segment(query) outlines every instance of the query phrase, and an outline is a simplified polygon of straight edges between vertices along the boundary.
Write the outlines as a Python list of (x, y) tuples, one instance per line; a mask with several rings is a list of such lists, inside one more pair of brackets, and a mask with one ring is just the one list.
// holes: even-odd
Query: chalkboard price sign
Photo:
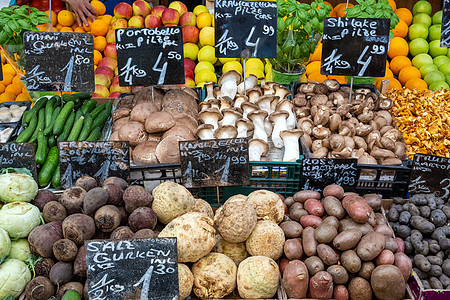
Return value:
[(442, 12), (443, 12), (442, 16), (441, 33), (441, 37), (440, 46), (443, 47), (450, 47), (450, 0), (444, 0), (443, 4), (443, 8)]
[(234, 58), (240, 58), (242, 50), (249, 50), (252, 58), (276, 58), (277, 16), (277, 6), (275, 1), (253, 1), (235, 0), (231, 1), (227, 0), (215, 0), (215, 56), (221, 58), (225, 57)]
[(93, 40), (92, 34), (86, 33), (75, 33), (65, 32), (61, 33), (47, 32), (25, 32), (23, 39), (24, 44), (25, 62), (27, 89), (31, 91), (66, 91), (93, 92), (95, 88), (94, 83), (94, 73)]
[(301, 189), (306, 190), (313, 190), (321, 192), (325, 186), (332, 184), (337, 184), (341, 186), (346, 190), (355, 190), (357, 183), (357, 159), (317, 159), (305, 158), (303, 162), (301, 178)]
[(450, 197), (450, 158), (432, 155), (422, 154), (414, 154), (413, 162), (408, 189), (411, 195), (422, 193), (434, 193), (435, 196), (444, 198), (447, 201)]
[(34, 148), (32, 143), (0, 143), (0, 169), (7, 168), (25, 168), (29, 170), (32, 174), (37, 182), (37, 172), (35, 160), (35, 155)]
[(66, 189), (73, 186), (77, 179), (83, 176), (90, 176), (94, 178), (101, 184), (107, 178), (111, 176), (119, 177), (129, 182), (130, 173), (129, 143), (116, 141), (113, 142), (101, 141), (94, 142), (82, 141), (77, 142), (58, 142), (61, 183), (62, 187)]
[(182, 31), (181, 27), (174, 27), (142, 28), (118, 29), (115, 31), (119, 74), (119, 84), (122, 86), (141, 86), (160, 85), (181, 84), (185, 83), (183, 44)]
[(179, 141), (181, 164), (181, 169), (184, 185), (189, 188), (199, 187), (218, 186), (250, 185), (249, 172), (248, 141), (246, 138), (237, 138), (233, 139), (208, 140), (194, 141)]
[(176, 238), (159, 238), (157, 239), (127, 240), (118, 241), (106, 240), (99, 241), (95, 240), (85, 242), (86, 250), (88, 293), (90, 299), (105, 299), (112, 300), (135, 299), (145, 300), (150, 299), (166, 300), (178, 299), (179, 291), (178, 284), (177, 251)]
[(366, 19), (360, 18), (339, 18), (325, 18), (323, 38), (323, 42), (321, 66), (321, 74), (326, 75), (363, 76), (384, 77), (385, 71), (389, 39), (390, 20), (386, 19), (370, 18)]

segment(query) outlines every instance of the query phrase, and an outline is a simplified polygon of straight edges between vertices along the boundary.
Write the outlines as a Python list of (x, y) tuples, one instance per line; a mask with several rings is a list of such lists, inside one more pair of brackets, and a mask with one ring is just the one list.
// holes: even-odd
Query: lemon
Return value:
[(194, 74), (196, 74), (201, 71), (206, 69), (207, 70), (212, 71), (210, 72), (215, 72), (215, 68), (214, 67), (210, 62), (206, 61), (200, 61), (196, 66), (195, 65)]
[(214, 72), (213, 72), (209, 70), (205, 69), (200, 71), (196, 74), (195, 75), (195, 81), (196, 85), (199, 85), (199, 83), (206, 82), (213, 82), (217, 83), (217, 78)]
[(251, 58), (247, 60), (246, 60), (245, 64), (245, 68), (248, 69), (259, 69), (262, 71), (264, 71), (264, 65), (262, 61), (260, 59), (256, 58)]
[(215, 56), (215, 48), (211, 46), (203, 46), (198, 52), (198, 61), (207, 61), (213, 64), (217, 61), (217, 58)]
[(272, 69), (272, 64), (269, 62), (268, 61), (265, 65), (264, 70), (266, 74), (270, 72), (269, 71), (273, 70)]
[(223, 64), (224, 64), (230, 61), (237, 61), (240, 59), (236, 58), (218, 58), (219, 62)]
[(254, 69), (246, 69), (245, 72), (245, 77), (247, 77), (251, 74), (253, 74), (257, 77), (259, 78), (261, 77), (265, 77), (264, 73), (261, 69), (257, 69), (253, 68)]
[(184, 43), (183, 48), (184, 54), (184, 58), (189, 58), (195, 61), (197, 59), (198, 51), (199, 53), (199, 48), (196, 44), (192, 43)]
[(212, 13), (210, 14), (212, 19), (211, 20), (211, 26), (214, 27), (215, 21), (215, 17), (214, 13)]
[(207, 7), (203, 5), (198, 5), (194, 8), (193, 12), (196, 16), (203, 12), (205, 12), (209, 13), (209, 11)]
[(215, 45), (214, 28), (212, 27), (205, 27), (200, 30), (199, 39), (199, 41), (202, 46), (207, 46), (205, 45), (213, 46)]
[(224, 64), (222, 68), (222, 72), (223, 74), (230, 70), (235, 70), (242, 75), (242, 65), (237, 61), (229, 61)]

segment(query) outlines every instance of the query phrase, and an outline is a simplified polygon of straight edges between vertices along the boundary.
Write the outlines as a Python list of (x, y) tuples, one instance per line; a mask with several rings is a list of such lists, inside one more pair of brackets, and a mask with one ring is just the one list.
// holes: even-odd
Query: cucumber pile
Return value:
[(35, 143), (35, 158), (37, 167), (40, 168), (38, 176), (38, 182), (41, 187), (46, 187), (51, 181), (53, 187), (60, 188), (60, 178), (57, 141), (96, 141), (100, 139), (102, 135), (102, 129), (111, 114), (112, 108), (112, 104), (108, 102), (98, 105), (97, 101), (92, 99), (90, 93), (75, 93), (70, 95), (63, 94), (62, 98), (57, 95), (50, 98), (40, 98), (31, 109), (25, 113), (22, 119), (22, 127), (24, 128), (16, 138), (16, 142), (25, 143)]

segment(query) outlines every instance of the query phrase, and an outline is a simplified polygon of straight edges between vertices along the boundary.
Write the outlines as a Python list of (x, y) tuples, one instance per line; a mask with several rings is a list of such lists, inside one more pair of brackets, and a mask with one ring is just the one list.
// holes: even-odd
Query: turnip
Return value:
[(121, 226), (117, 228), (111, 233), (110, 239), (115, 240), (122, 240), (129, 239), (133, 237), (134, 233), (128, 226)]
[(156, 238), (157, 236), (157, 235), (153, 230), (149, 229), (141, 229), (134, 234), (133, 239), (143, 239)]
[(136, 232), (142, 229), (148, 228), (153, 230), (155, 227), (157, 223), (157, 216), (156, 214), (151, 208), (147, 207), (142, 207), (135, 209), (130, 215), (128, 219), (128, 223), (131, 229)]
[(74, 260), (77, 255), (78, 251), (76, 244), (72, 241), (68, 239), (61, 239), (53, 244), (53, 252), (56, 259), (67, 262)]
[(55, 288), (51, 281), (47, 278), (43, 276), (37, 276), (27, 284), (25, 291), (25, 293), (28, 299), (41, 300), (46, 300), (53, 296), (55, 293)]
[(125, 208), (126, 207), (118, 207), (120, 214), (120, 225), (122, 225), (126, 226), (128, 223), (128, 219), (129, 215)]
[(55, 194), (51, 191), (46, 189), (41, 189), (43, 190), (39, 190), (35, 198), (30, 203), (38, 207), (40, 211), (43, 211), (44, 205), (52, 201), (56, 201), (57, 199)]
[(122, 178), (114, 177), (109, 177), (104, 181), (102, 185), (103, 187), (109, 184), (114, 184), (118, 186), (123, 190), (127, 189), (128, 185), (128, 183), (124, 180)]
[(60, 203), (56, 201), (51, 201), (46, 204), (45, 205), (42, 211), (43, 211), (43, 217), (45, 221), (45, 222), (62, 221), (67, 217), (67, 211), (65, 207)]
[(152, 203), (153, 199), (151, 194), (147, 191), (146, 191), (144, 187), (138, 186), (130, 186), (124, 191), (123, 196), (123, 200), (125, 204), (126, 212), (131, 213), (136, 209), (140, 207), (147, 207)]
[(67, 217), (63, 222), (62, 226), (64, 238), (69, 239), (75, 242), (76, 244), (81, 245), (87, 240), (91, 238), (95, 232), (95, 224), (93, 218), (89, 216), (82, 214), (74, 214)]
[(70, 188), (65, 190), (61, 199), (60, 198), (60, 203), (67, 209), (68, 214), (80, 213), (82, 210), (84, 198), (86, 194), (86, 192), (83, 188), (76, 186)]
[(123, 191), (121, 187), (115, 184), (108, 184), (103, 186), (103, 187), (108, 193), (108, 204), (118, 206), (122, 203), (123, 199), (122, 200), (123, 195)]
[(86, 249), (84, 245), (79, 248), (78, 253), (75, 259), (74, 264), (74, 274), (79, 276), (82, 277), (86, 277), (87, 275), (86, 255)]
[(40, 276), (49, 277), (49, 274), (51, 269), (55, 263), (51, 258), (42, 258), (35, 264), (34, 268), (36, 275), (36, 276)]
[(106, 205), (104, 206), (99, 208), (96, 212), (94, 218), (95, 226), (100, 230), (103, 232), (111, 232), (115, 230), (120, 224), (120, 212), (118, 208), (112, 205)]
[(78, 186), (82, 188), (87, 192), (92, 189), (98, 186), (97, 183), (97, 182), (93, 177), (87, 176), (83, 176), (76, 180), (75, 186)]

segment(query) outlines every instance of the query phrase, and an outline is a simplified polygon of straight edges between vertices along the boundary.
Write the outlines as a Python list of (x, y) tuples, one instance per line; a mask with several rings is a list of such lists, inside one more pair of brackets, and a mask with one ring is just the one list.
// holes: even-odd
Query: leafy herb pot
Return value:
[(23, 73), (25, 68), (24, 53), (24, 45), (22, 44), (9, 44), (4, 48), (8, 55), (10, 57), (17, 62), (18, 67), (20, 68)]
[(274, 70), (272, 70), (272, 81), (274, 81), (280, 84), (289, 84), (292, 82), (296, 82), (300, 81), (300, 79), (301, 75), (305, 72), (293, 73), (287, 73), (281, 72)]

